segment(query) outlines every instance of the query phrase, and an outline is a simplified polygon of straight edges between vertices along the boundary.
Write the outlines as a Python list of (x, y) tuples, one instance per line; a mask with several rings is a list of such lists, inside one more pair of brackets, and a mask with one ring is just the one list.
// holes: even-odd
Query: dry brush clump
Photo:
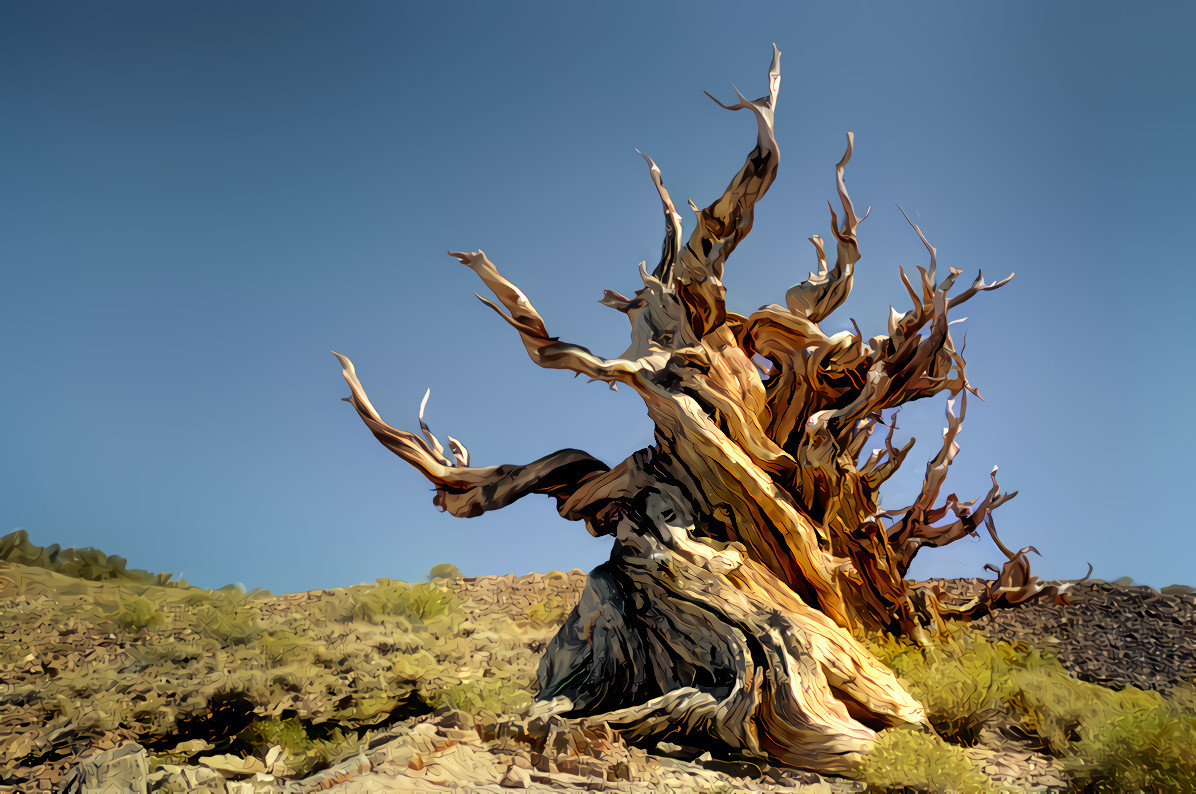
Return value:
[(1191, 684), (1177, 688), (1165, 696), (1157, 692), (1128, 687), (1118, 691), (1075, 679), (1053, 663), (1040, 663), (1015, 672), (1015, 687), (1006, 700), (1020, 732), (1060, 759), (1075, 785), (1084, 791), (1196, 791), (1196, 688)]
[(923, 791), (956, 790), (994, 790), (961, 750), (976, 745), (985, 726), (993, 726), (1001, 716), (1012, 718), (1012, 734), (1024, 744), (1057, 757), (1076, 788), (1093, 791), (1196, 791), (1196, 685), (1179, 686), (1166, 696), (1132, 687), (1115, 690), (1082, 681), (1069, 674), (1048, 650), (1023, 642), (989, 641), (967, 626), (949, 624), (952, 643), (925, 648), (900, 637), (877, 635), (869, 643), (874, 652), (924, 704), (937, 737), (897, 728), (883, 733), (876, 749), (865, 755), (862, 779), (878, 791), (889, 785)]
[(865, 755), (859, 779), (866, 783), (870, 792), (906, 791), (923, 792), (955, 792), (959, 794), (996, 794), (999, 790), (995, 783), (976, 766), (960, 748), (952, 745), (935, 735), (905, 728), (895, 728), (882, 733), (874, 747)]

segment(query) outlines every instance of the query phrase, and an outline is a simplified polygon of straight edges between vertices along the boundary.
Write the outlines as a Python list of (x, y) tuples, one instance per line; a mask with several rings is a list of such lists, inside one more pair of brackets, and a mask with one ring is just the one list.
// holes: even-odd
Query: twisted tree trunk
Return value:
[[(931, 257), (917, 288), (900, 272), (914, 307), (889, 319), (888, 334), (865, 341), (859, 333), (826, 336), (817, 325), (848, 297), (858, 256), (856, 215), (843, 180), (853, 141), (836, 169), (843, 223), (831, 209), (837, 261), (828, 269), (821, 237), (812, 237), (820, 269), (787, 293), (785, 306), (770, 305), (746, 317), (726, 311), (722, 278), (725, 259), (751, 229), (754, 206), (775, 179), (779, 157), (772, 121), (780, 83), (779, 52), (774, 48), (767, 96), (723, 108), (752, 111), (759, 127), (756, 145), (722, 197), (701, 211), (688, 242), (657, 165), (645, 156), (665, 214), (665, 238), (660, 261), (632, 298), (608, 291), (601, 302), (626, 314), (632, 325), (631, 346), (611, 361), (551, 336), (526, 296), (499, 273), (482, 252), (451, 254), (476, 272), (499, 302), (482, 299), (518, 332), (533, 362), (632, 388), (643, 398), (656, 429), (654, 444), (611, 468), (579, 450), (562, 450), (525, 466), (471, 467), (465, 447), (450, 437), (451, 460), (419, 416), (424, 438), (386, 425), (370, 403), (348, 358), (338, 354), (355, 408), (377, 439), (435, 483), (436, 505), (458, 516), (475, 516), (531, 493), (551, 494), (566, 519), (584, 521), (591, 534), (615, 536), (611, 559), (591, 573), (581, 601), (546, 651), (539, 669), (540, 697), (568, 715), (606, 721), (632, 739), (684, 738), (686, 742), (828, 772), (850, 769), (884, 726), (926, 722), (922, 708), (860, 642), (868, 631), (885, 631), (927, 642), (946, 616), (974, 618), (994, 608), (1050, 593), (1061, 600), (1064, 587), (1030, 577), (1025, 552), (1010, 553), (996, 537), (990, 512), (1010, 497), (996, 483), (981, 502), (961, 502), (953, 494), (935, 508), (971, 388), (949, 330), (947, 312), (978, 293), (1004, 285), (980, 280), (949, 298), (958, 270), (936, 283), (935, 250), (915, 226)], [(884, 448), (856, 463), (875, 426), (902, 403), (950, 391), (944, 446), (928, 464), (922, 492), (911, 507), (894, 513), (877, 509), (877, 489), (901, 465), (913, 442), (896, 449), (891, 418)], [(948, 609), (931, 593), (910, 589), (903, 577), (919, 548), (940, 546), (974, 532), (982, 521), (1009, 559), (987, 592), (961, 608)]]

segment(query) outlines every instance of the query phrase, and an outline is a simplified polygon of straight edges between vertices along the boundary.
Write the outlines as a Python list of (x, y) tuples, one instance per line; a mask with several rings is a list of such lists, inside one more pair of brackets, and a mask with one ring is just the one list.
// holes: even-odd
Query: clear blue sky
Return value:
[[(0, 391), (0, 534), (23, 527), (37, 544), (90, 545), (210, 587), (236, 581), (282, 593), (390, 578), (417, 580), (435, 563), (452, 562), (470, 576), (594, 567), (612, 544), (559, 517), (545, 496), (469, 521), (437, 512), (428, 482), (375, 441), (353, 411), (332, 348), (351, 357), (379, 412), (394, 425), (414, 429), (420, 397), (432, 387), (427, 417), (433, 431), (462, 439), (479, 465), (526, 461), (572, 446), (614, 463), (650, 441), (651, 427), (637, 397), (533, 366), (511, 329), (470, 294), (482, 285), (444, 251), (482, 249), (538, 306), (553, 334), (613, 357), (627, 346), (626, 318), (596, 303), (607, 287), (627, 294), (639, 286), (636, 263), (657, 260), (663, 231), (658, 201), (637, 147), (657, 160), (674, 198), (704, 205), (720, 193), (754, 142), (752, 117), (720, 110), (704, 96), (763, 95), (772, 41), (785, 53), (776, 129), (783, 155), (778, 180), (757, 210), (755, 230), (728, 261), (728, 305), (743, 313), (776, 301), (813, 266), (809, 235), (830, 236), (827, 206), (848, 129), (857, 137), (847, 182), (858, 207), (870, 206), (853, 296), (827, 327), (882, 333), (890, 305), (907, 308), (896, 267), (925, 264), (924, 250), (895, 205), (917, 219), (947, 265), (1014, 282), (965, 305), (969, 374), (988, 402), (972, 401), (945, 493), (983, 497), (994, 464), (1004, 487), (1021, 493), (994, 516), (1007, 546), (1035, 545), (1034, 572), (1045, 578), (1130, 576), (1145, 584), (1196, 583), (1190, 513), (1193, 370), (1188, 321), (1194, 290), (1191, 234), (1196, 66), (1188, 43), (1196, 18), (1190, 4), (1036, 3), (716, 4), (171, 2), (17, 2), (0, 5), (0, 136), (3, 387)], [(896, 507), (913, 494), (941, 436), (945, 396), (905, 410), (898, 437), (919, 440), (883, 504)], [(911, 576), (973, 576), (1004, 559), (987, 538), (922, 552)]]

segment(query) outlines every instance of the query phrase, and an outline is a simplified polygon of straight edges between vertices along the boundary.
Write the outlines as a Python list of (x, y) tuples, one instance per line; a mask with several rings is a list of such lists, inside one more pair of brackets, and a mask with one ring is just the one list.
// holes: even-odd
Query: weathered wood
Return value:
[[(539, 669), (541, 699), (569, 718), (606, 721), (630, 738), (646, 741), (679, 736), (689, 743), (825, 771), (848, 770), (886, 725), (927, 723), (921, 707), (859, 641), (867, 631), (888, 631), (928, 642), (947, 616), (975, 618), (994, 608), (1049, 594), (1062, 601), (1065, 587), (1031, 577), (1024, 549), (1014, 555), (997, 539), (991, 512), (1014, 495), (993, 487), (979, 504), (950, 495), (936, 508), (972, 387), (950, 332), (947, 312), (975, 295), (1004, 285), (976, 279), (969, 289), (949, 297), (958, 269), (937, 283), (936, 251), (913, 223), (931, 258), (917, 285), (900, 273), (914, 307), (890, 316), (887, 334), (865, 341), (859, 331), (828, 336), (818, 327), (849, 295), (859, 254), (857, 215), (844, 182), (854, 137), (835, 169), (843, 222), (831, 208), (836, 264), (828, 268), (822, 238), (812, 237), (819, 269), (786, 293), (785, 306), (769, 305), (746, 317), (726, 311), (722, 279), (726, 258), (751, 230), (755, 206), (775, 179), (780, 157), (773, 127), (780, 82), (779, 53), (774, 46), (766, 97), (722, 107), (754, 113), (758, 142), (720, 198), (697, 213), (696, 228), (682, 245), (682, 223), (654, 160), (644, 155), (666, 219), (661, 259), (651, 273), (640, 264), (643, 287), (630, 298), (608, 290), (601, 302), (626, 314), (632, 326), (631, 345), (619, 358), (606, 359), (552, 336), (529, 299), (480, 252), (451, 254), (479, 275), (497, 301), (480, 298), (515, 328), (534, 363), (636, 390), (655, 425), (654, 443), (611, 468), (579, 450), (561, 450), (524, 466), (471, 467), (465, 446), (450, 437), (451, 459), (420, 418), (422, 437), (385, 424), (370, 403), (349, 359), (338, 354), (358, 414), (381, 443), (421, 471), (436, 487), (435, 505), (466, 518), (503, 506), (531, 492), (554, 496), (561, 515), (615, 541), (611, 559), (591, 573), (581, 601), (546, 651)], [(936, 593), (911, 590), (903, 579), (916, 552), (973, 534), (982, 521), (1008, 559), (989, 589), (960, 607), (944, 607)], [(950, 395), (943, 446), (929, 464), (915, 504), (895, 513), (878, 509), (878, 490), (905, 460), (913, 441), (898, 449), (892, 443), (898, 406), (947, 391)], [(888, 424), (883, 448), (858, 461), (877, 424)]]

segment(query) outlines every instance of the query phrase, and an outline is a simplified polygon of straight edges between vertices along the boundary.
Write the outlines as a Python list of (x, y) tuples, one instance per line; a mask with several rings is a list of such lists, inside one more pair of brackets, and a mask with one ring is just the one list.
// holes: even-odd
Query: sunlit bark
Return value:
[[(859, 331), (828, 336), (818, 327), (849, 295), (859, 254), (858, 218), (844, 181), (854, 139), (836, 167), (840, 212), (830, 211), (836, 262), (828, 266), (821, 237), (812, 237), (819, 269), (785, 295), (785, 305), (769, 305), (746, 317), (727, 311), (722, 280), (727, 257), (751, 229), (755, 205), (775, 179), (780, 155), (772, 125), (780, 85), (779, 52), (774, 49), (767, 96), (722, 107), (752, 112), (757, 122), (757, 143), (721, 197), (697, 213), (694, 233), (682, 244), (682, 223), (656, 164), (645, 156), (665, 217), (661, 260), (651, 273), (641, 264), (643, 287), (630, 298), (608, 290), (601, 302), (624, 313), (632, 323), (631, 345), (620, 357), (609, 360), (552, 336), (529, 299), (480, 252), (451, 254), (476, 272), (497, 300), (482, 299), (515, 329), (534, 363), (636, 390), (656, 427), (654, 443), (611, 468), (579, 450), (563, 450), (523, 466), (472, 467), (462, 443), (450, 438), (451, 460), (420, 418), (422, 436), (390, 427), (373, 409), (348, 358), (338, 355), (357, 410), (374, 435), (436, 485), (435, 504), (458, 516), (474, 516), (534, 492), (554, 496), (561, 515), (615, 539), (611, 560), (592, 572), (580, 603), (546, 651), (540, 667), (541, 698), (569, 717), (606, 721), (633, 739), (685, 736), (686, 742), (825, 771), (844, 771), (855, 764), (883, 726), (926, 721), (921, 707), (859, 641), (870, 631), (887, 631), (927, 642), (946, 616), (969, 618), (1044, 594), (1061, 599), (1064, 587), (1031, 577), (1024, 549), (1013, 554), (997, 538), (990, 513), (1014, 495), (993, 487), (980, 502), (939, 497), (972, 388), (947, 313), (978, 293), (1007, 284), (976, 282), (950, 297), (958, 269), (937, 282), (936, 252), (916, 227), (931, 259), (914, 284), (900, 271), (913, 308), (889, 316), (888, 333), (865, 341)], [(982, 522), (1008, 559), (990, 588), (962, 607), (945, 607), (934, 593), (909, 588), (904, 577), (916, 552), (973, 534)], [(912, 444), (893, 446), (895, 408), (945, 391), (950, 395), (943, 446), (927, 465), (921, 494), (901, 512), (878, 509), (878, 489), (903, 463)], [(875, 427), (889, 424), (883, 447), (858, 462)]]

